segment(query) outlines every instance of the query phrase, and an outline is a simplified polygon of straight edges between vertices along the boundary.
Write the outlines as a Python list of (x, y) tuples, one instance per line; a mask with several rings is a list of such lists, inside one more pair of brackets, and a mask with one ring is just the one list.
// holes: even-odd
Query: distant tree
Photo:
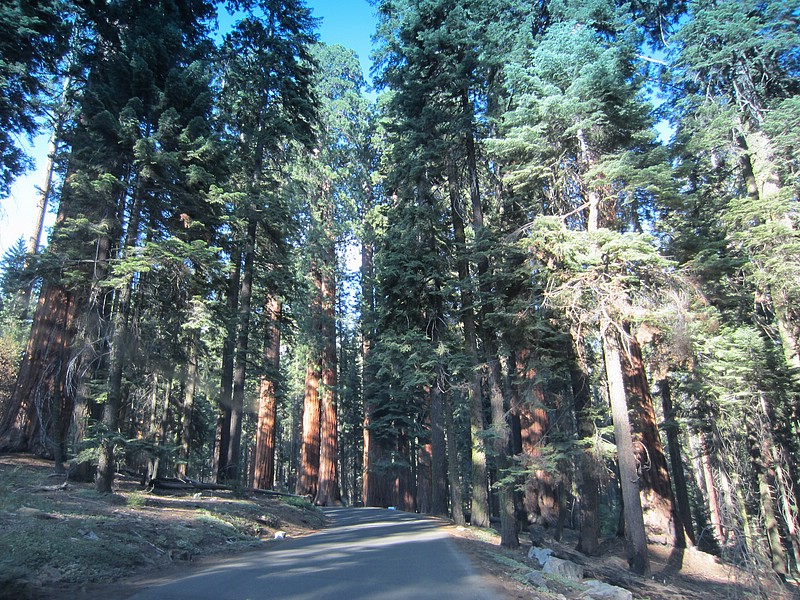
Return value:
[(0, 9), (0, 76), (3, 83), (0, 93), (0, 185), (0, 196), (6, 196), (12, 183), (29, 165), (29, 160), (18, 144), (19, 137), (32, 138), (39, 128), (37, 120), (43, 113), (46, 82), (57, 70), (59, 62), (66, 51), (66, 42), (70, 18), (68, 4), (59, 0), (32, 3), (21, 0), (6, 1)]

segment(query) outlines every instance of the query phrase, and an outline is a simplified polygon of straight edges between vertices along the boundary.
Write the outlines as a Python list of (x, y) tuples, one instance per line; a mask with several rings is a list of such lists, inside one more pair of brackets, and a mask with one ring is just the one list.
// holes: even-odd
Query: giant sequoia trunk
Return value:
[(623, 500), (623, 512), (625, 529), (626, 553), (631, 570), (640, 575), (648, 575), (650, 570), (646, 534), (641, 501), (633, 437), (631, 432), (625, 388), (620, 344), (611, 324), (603, 324), (602, 340), (606, 375), (617, 449), (621, 491)]
[(516, 357), (516, 382), (515, 391), (516, 401), (513, 408), (519, 419), (522, 448), (522, 465), (534, 472), (526, 475), (524, 486), (524, 504), (529, 523), (545, 527), (555, 526), (558, 522), (560, 509), (553, 475), (541, 467), (542, 450), (549, 428), (549, 418), (545, 402), (545, 396), (540, 384), (536, 382), (536, 372), (528, 363), (532, 358), (529, 350), (519, 351)]
[(319, 361), (308, 358), (305, 380), (302, 426), (302, 436), (296, 488), (296, 494), (315, 497), (317, 493), (319, 473), (320, 449), (320, 372)]
[(667, 462), (659, 435), (655, 412), (639, 344), (626, 325), (628, 352), (623, 368), (628, 407), (630, 411), (636, 453), (640, 475), (640, 487), (645, 525), (649, 541), (681, 547), (685, 546), (686, 542), (683, 526), (675, 504)]
[(72, 343), (76, 330), (76, 318), (84, 304), (80, 293), (60, 285), (44, 285), (34, 316), (32, 328), (13, 393), (7, 405), (0, 428), (0, 452), (29, 451), (39, 455), (57, 458), (55, 467), (59, 468), (64, 455), (63, 443), (71, 420), (75, 399), (73, 393), (74, 386), (68, 384), (67, 372), (73, 355)]
[(302, 425), (302, 436), (296, 488), (296, 494), (316, 497), (318, 490), (320, 463), (321, 410), (320, 397), (322, 359), (319, 345), (324, 334), (321, 303), (322, 299), (323, 275), (317, 260), (312, 259), (311, 274), (313, 288), (311, 299), (311, 345), (307, 355)]
[(263, 359), (265, 371), (260, 380), (258, 417), (255, 452), (254, 481), (254, 488), (269, 490), (273, 488), (275, 475), (276, 428), (277, 424), (277, 381), (280, 365), (280, 345), (281, 341), (280, 328), (281, 302), (274, 296), (269, 296), (265, 305), (266, 320)]
[(341, 504), (341, 492), (339, 487), (338, 466), (337, 374), (335, 307), (336, 291), (334, 274), (335, 266), (335, 251), (332, 238), (325, 249), (325, 263), (322, 273), (321, 286), (322, 308), (321, 335), (322, 350), (321, 357), (320, 419), (319, 436), (319, 460), (318, 483), (314, 504), (321, 506), (332, 506)]

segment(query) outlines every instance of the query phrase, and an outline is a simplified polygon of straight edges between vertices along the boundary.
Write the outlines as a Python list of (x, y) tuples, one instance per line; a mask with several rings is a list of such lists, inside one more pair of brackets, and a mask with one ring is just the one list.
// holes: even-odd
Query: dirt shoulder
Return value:
[(0, 600), (41, 600), (64, 596), (67, 589), (71, 598), (90, 597), (122, 598), (135, 592), (143, 580), (156, 578), (207, 560), (262, 547), (274, 542), (276, 532), (282, 531), (291, 536), (305, 535), (325, 525), (322, 514), (304, 500), (291, 497), (279, 498), (250, 493), (237, 494), (220, 490), (170, 493), (142, 490), (138, 481), (123, 477), (117, 478), (113, 495), (99, 495), (92, 484), (75, 483), (53, 475), (52, 463), (27, 455), (0, 455)]
[[(628, 568), (622, 544), (616, 540), (606, 541), (601, 557), (587, 557), (574, 550), (576, 540), (562, 540), (546, 539), (543, 547), (553, 550), (553, 555), (582, 565), (584, 572), (583, 581), (594, 579), (631, 591), (635, 599), (658, 600), (706, 600), (710, 598), (742, 599), (765, 598), (777, 600), (800, 599), (800, 588), (795, 584), (783, 585), (764, 571), (747, 571), (722, 562), (715, 556), (693, 549), (676, 549), (655, 545), (649, 547), (652, 574), (648, 577), (635, 576)], [(523, 538), (518, 549), (501, 548), (499, 535), (495, 531), (466, 527), (451, 526), (449, 530), (459, 549), (466, 554), (479, 573), (507, 599), (586, 600), (588, 588), (585, 584), (542, 573), (540, 564), (527, 556), (532, 544)], [(548, 591), (539, 590), (527, 578), (533, 570), (544, 576)]]

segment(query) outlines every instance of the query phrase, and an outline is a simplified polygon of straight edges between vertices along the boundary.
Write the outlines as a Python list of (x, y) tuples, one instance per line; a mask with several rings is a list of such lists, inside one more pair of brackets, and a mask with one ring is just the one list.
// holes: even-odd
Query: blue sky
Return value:
[(330, 44), (340, 44), (355, 50), (360, 59), (365, 76), (369, 77), (369, 56), (371, 49), (371, 37), (375, 30), (374, 8), (365, 0), (312, 0), (307, 3), (313, 10), (315, 16), (323, 19), (319, 31), (321, 41)]
[[(371, 49), (371, 37), (375, 29), (374, 9), (367, 0), (307, 0), (307, 5), (312, 8), (314, 16), (321, 19), (319, 26), (320, 41), (330, 44), (340, 44), (356, 51), (361, 62), (365, 77), (369, 80), (369, 56)], [(35, 216), (35, 206), (38, 193), (36, 188), (43, 179), (40, 170), (45, 162), (46, 150), (47, 132), (37, 138), (30, 152), (38, 167), (16, 181), (9, 197), (0, 199), (0, 256), (22, 236), (27, 240), (33, 231)], [(51, 213), (48, 217), (48, 222), (52, 223), (53, 219), (52, 211), (54, 207), (50, 207)]]

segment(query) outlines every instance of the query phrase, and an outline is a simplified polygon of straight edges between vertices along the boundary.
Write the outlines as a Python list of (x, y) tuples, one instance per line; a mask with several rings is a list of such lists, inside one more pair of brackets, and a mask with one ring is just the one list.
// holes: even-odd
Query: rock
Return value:
[(548, 548), (540, 548), (532, 545), (528, 553), (528, 558), (531, 560), (536, 560), (540, 566), (544, 566), (548, 559), (553, 553), (552, 549)]
[(277, 540), (281, 540), (285, 539), (288, 535), (287, 532), (283, 531), (277, 531), (276, 533), (275, 531), (274, 539)]
[(589, 588), (579, 596), (584, 600), (633, 600), (633, 594), (628, 590), (615, 586), (607, 584), (598, 580), (587, 580), (583, 583)]
[(583, 567), (570, 561), (560, 559), (550, 555), (543, 567), (543, 573), (555, 575), (565, 579), (580, 582), (583, 578)]
[(542, 574), (538, 571), (532, 571), (527, 574), (526, 578), (528, 582), (539, 590), (545, 592), (549, 591), (546, 580)]

